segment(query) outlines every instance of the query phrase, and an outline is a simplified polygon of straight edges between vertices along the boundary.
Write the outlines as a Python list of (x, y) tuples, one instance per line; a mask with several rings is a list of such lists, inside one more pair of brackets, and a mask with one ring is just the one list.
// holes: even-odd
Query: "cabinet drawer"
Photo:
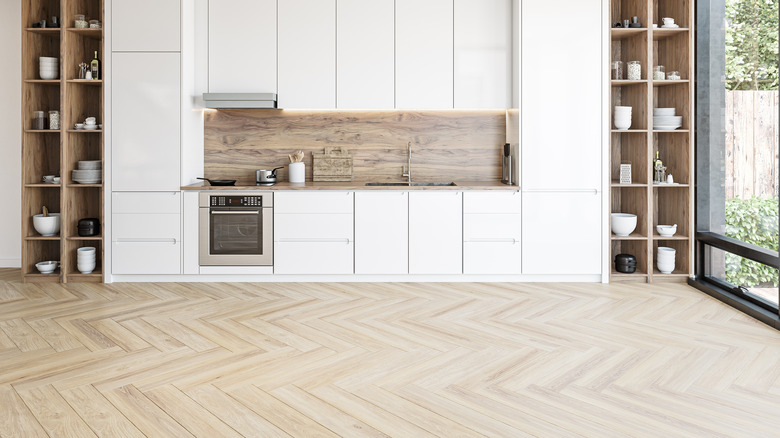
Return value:
[(318, 213), (333, 214), (344, 213), (353, 214), (353, 192), (324, 192), (308, 191), (306, 192), (276, 192), (274, 196), (274, 207), (275, 213)]
[(519, 191), (464, 191), (464, 213), (485, 214), (493, 213), (500, 214), (521, 214), (521, 197)]
[(174, 243), (173, 241), (145, 242), (112, 242), (112, 274), (143, 274), (147, 275), (162, 274), (180, 274), (180, 254), (181, 244), (178, 240)]
[(180, 240), (180, 214), (112, 214), (113, 226), (113, 240), (124, 239), (171, 239)]
[(114, 192), (112, 195), (112, 210), (113, 214), (122, 213), (180, 214), (180, 200), (181, 192)]
[(274, 219), (274, 241), (282, 241), (292, 239), (298, 240), (315, 239), (335, 239), (352, 241), (354, 229), (352, 214), (275, 214)]
[(353, 243), (345, 241), (339, 242), (275, 242), (274, 251), (274, 274), (353, 274), (353, 253), (354, 247)]
[(507, 241), (483, 242), (464, 242), (464, 265), (463, 269), (465, 274), (521, 274), (521, 267), (522, 247), (519, 241), (515, 242)]
[(521, 236), (521, 224), (522, 216), (518, 214), (464, 214), (464, 241), (473, 241), (483, 239), (500, 239), (510, 241), (513, 239), (519, 243)]

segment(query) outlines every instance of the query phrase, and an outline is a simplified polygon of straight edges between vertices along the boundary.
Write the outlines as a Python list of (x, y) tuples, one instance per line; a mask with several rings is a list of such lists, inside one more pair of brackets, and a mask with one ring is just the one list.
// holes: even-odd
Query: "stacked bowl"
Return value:
[(657, 261), (657, 266), (660, 272), (664, 274), (671, 274), (674, 270), (675, 266), (676, 250), (673, 248), (667, 247), (663, 247), (659, 246), (657, 249), (656, 259)]
[(632, 113), (632, 107), (628, 106), (615, 106), (614, 111), (614, 124), (616, 129), (621, 130), (627, 130), (631, 127)]
[(72, 175), (72, 179), (76, 182), (82, 184), (96, 184), (101, 183), (102, 177), (102, 161), (98, 160), (94, 160), (92, 161), (78, 161), (78, 170), (73, 170)]
[(682, 116), (676, 116), (676, 108), (653, 108), (653, 126), (654, 130), (674, 130), (682, 126)]
[(89, 274), (95, 269), (96, 263), (96, 247), (82, 247), (77, 249), (77, 270), (83, 274)]
[(59, 58), (53, 57), (39, 57), (39, 74), (41, 79), (48, 80), (58, 79), (59, 75)]

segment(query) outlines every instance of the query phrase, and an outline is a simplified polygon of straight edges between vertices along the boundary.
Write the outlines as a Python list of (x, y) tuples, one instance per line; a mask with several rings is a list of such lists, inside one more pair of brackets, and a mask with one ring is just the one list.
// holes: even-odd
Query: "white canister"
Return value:
[(294, 183), (305, 183), (305, 164), (302, 162), (293, 162), (295, 163), (290, 163), (289, 168), (289, 182)]

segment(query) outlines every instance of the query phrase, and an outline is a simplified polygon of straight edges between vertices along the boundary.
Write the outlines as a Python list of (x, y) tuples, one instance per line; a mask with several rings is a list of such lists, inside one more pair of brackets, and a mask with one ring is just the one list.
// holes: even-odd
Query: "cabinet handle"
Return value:
[(591, 193), (595, 195), (601, 192), (599, 189), (525, 189), (522, 191), (529, 193)]
[(518, 244), (520, 241), (514, 238), (483, 238), (481, 239), (464, 239), (464, 243), (507, 243)]
[(276, 242), (285, 243), (303, 243), (307, 242), (316, 243), (338, 243), (342, 242), (347, 244), (351, 243), (352, 240), (348, 238), (281, 238), (276, 240)]
[(211, 211), (212, 216), (213, 215), (248, 215), (252, 214), (256, 215), (260, 214), (260, 210), (252, 210), (250, 211)]
[(174, 245), (177, 243), (177, 238), (171, 238), (170, 239), (164, 238), (159, 239), (143, 238), (118, 238), (114, 240), (114, 243), (120, 244), (125, 243), (170, 243)]

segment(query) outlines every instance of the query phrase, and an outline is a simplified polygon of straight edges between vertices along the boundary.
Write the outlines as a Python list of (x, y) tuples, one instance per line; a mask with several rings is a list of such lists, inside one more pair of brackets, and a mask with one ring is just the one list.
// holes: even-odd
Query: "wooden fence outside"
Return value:
[(779, 100), (777, 91), (726, 91), (726, 143), (725, 147), (726, 175), (725, 187), (727, 200), (736, 197), (747, 198), (753, 196), (778, 198), (778, 108)]

